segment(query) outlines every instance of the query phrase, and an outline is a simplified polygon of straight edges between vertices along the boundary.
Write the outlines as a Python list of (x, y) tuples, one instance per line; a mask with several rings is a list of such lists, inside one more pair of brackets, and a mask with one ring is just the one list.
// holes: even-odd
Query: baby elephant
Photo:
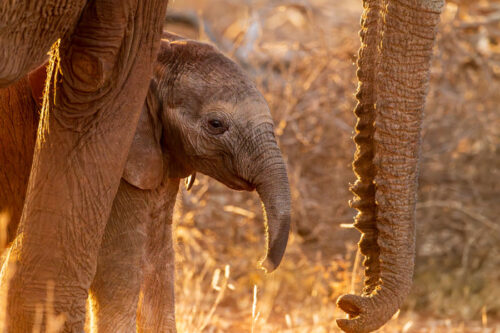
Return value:
[[(163, 40), (147, 98), (128, 157), (123, 176), (103, 242), (96, 276), (91, 289), (97, 304), (98, 325), (107, 333), (123, 323), (116, 316), (128, 303), (129, 314), (124, 314), (124, 318), (134, 318), (140, 289), (141, 296), (138, 314), (138, 328), (150, 332), (175, 331), (173, 284), (172, 214), (180, 179), (201, 172), (218, 180), (233, 189), (250, 191), (256, 189), (264, 203), (268, 226), (268, 254), (264, 265), (273, 271), (280, 263), (287, 242), (290, 219), (290, 195), (286, 168), (274, 136), (272, 119), (266, 102), (255, 86), (239, 67), (211, 46), (193, 41), (181, 40), (169, 34), (169, 40)], [(136, 323), (131, 319), (128, 328), (132, 330)]]
[[(198, 172), (208, 175), (236, 190), (257, 191), (265, 207), (267, 238), (267, 256), (262, 265), (273, 271), (280, 263), (287, 243), (290, 220), (290, 194), (286, 167), (274, 136), (272, 119), (266, 102), (253, 83), (236, 64), (209, 45), (167, 34), (162, 41), (150, 87), (110, 216), (100, 250), (95, 277), (90, 289), (95, 323), (99, 332), (131, 332), (137, 329), (142, 332), (175, 332), (174, 299), (173, 285), (174, 277), (174, 256), (172, 244), (172, 215), (180, 180)], [(39, 74), (33, 73), (30, 77), (31, 87), (36, 100), (41, 93)], [(0, 196), (0, 205), (4, 205), (6, 200)]]

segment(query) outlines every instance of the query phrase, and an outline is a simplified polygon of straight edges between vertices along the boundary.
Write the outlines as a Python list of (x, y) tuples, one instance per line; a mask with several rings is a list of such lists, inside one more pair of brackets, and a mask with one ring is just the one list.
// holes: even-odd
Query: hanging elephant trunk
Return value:
[(357, 147), (353, 167), (358, 178), (351, 190), (356, 196), (350, 205), (359, 211), (354, 225), (362, 234), (359, 244), (360, 251), (365, 257), (365, 285), (362, 296), (350, 295), (341, 296), (337, 302), (339, 307), (349, 314), (349, 319), (341, 319), (337, 321), (340, 328), (347, 332), (370, 332), (384, 325), (397, 311), (410, 291), (413, 273), (415, 250), (415, 208), (422, 119), (429, 78), (430, 63), (439, 17), (444, 0), (365, 0), (360, 36), (362, 44), (359, 54), (357, 75), (360, 83), (357, 95), (358, 104), (354, 112), (358, 118), (354, 140)]
[(265, 217), (267, 240), (267, 252), (266, 257), (262, 263), (263, 267), (269, 272), (274, 271), (279, 265), (281, 261), (287, 245), (288, 237), (290, 226), (290, 194), (287, 175), (285, 165), (281, 159), (281, 163), (269, 169), (265, 172), (271, 177), (271, 181), (267, 181), (259, 184), (256, 189), (263, 203), (265, 211)]
[(285, 251), (287, 245), (290, 226), (291, 215), (290, 211), (291, 201), (290, 191), (287, 173), (286, 166), (274, 136), (272, 126), (273, 125), (263, 124), (250, 136), (254, 139), (249, 140), (254, 148), (249, 148), (255, 151), (249, 161), (245, 161), (241, 168), (246, 170), (243, 174), (248, 174), (250, 182), (254, 185), (259, 196), (263, 204), (265, 220), (267, 247), (266, 256), (261, 263), (262, 267), (268, 272), (272, 272), (279, 266)]

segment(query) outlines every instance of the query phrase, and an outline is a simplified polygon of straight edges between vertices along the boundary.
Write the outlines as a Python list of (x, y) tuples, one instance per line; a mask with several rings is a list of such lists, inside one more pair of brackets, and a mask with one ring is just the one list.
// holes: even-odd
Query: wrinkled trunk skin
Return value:
[(42, 63), (47, 58), (47, 52), (53, 43), (74, 28), (87, 0), (52, 1), (22, 0), (20, 1), (3, 1), (0, 5), (0, 53), (0, 87), (6, 87), (14, 82)]
[(263, 124), (264, 126), (257, 127), (255, 132), (250, 140), (253, 143), (250, 149), (254, 149), (254, 153), (249, 161), (242, 159), (246, 168), (252, 168), (247, 172), (252, 175), (248, 179), (254, 184), (264, 206), (266, 221), (267, 251), (266, 256), (261, 264), (266, 271), (271, 272), (275, 270), (279, 265), (282, 259), (287, 244), (290, 226), (291, 215), (290, 210), (291, 200), (289, 184), (286, 167), (279, 148), (274, 137), (272, 125)]
[(375, 79), (380, 58), (378, 51), (381, 28), (381, 5), (378, 0), (368, 0), (365, 4), (367, 8), (362, 18), (362, 27), (374, 26), (370, 29), (360, 31), (360, 35), (363, 45), (359, 52), (357, 76), (359, 80), (359, 88), (356, 96), (359, 102), (354, 112), (357, 116), (356, 133), (354, 139), (357, 148), (353, 164), (353, 168), (358, 178), (351, 190), (359, 199), (352, 202), (351, 206), (358, 209), (359, 213), (356, 219), (356, 227), (363, 233), (359, 245), (361, 253), (365, 256), (365, 293), (369, 295), (377, 285), (380, 277), (379, 256), (379, 248), (377, 243), (378, 231), (374, 221), (376, 213), (374, 176), (376, 171), (373, 166), (374, 148), (374, 136), (375, 106), (376, 100)]
[[(61, 67), (63, 75), (59, 77), (55, 97), (51, 92), (48, 127), (44, 132), (44, 138), (38, 137), (18, 236), (10, 250), (8, 265), (2, 277), (3, 287), (8, 276), (12, 275), (7, 302), (7, 328), (9, 332), (31, 332), (34, 325), (37, 305), (46, 303), (48, 281), (54, 281), (54, 313), (66, 315), (64, 332), (79, 332), (83, 330), (87, 292), (95, 272), (98, 252), (104, 230), (119, 183), (128, 151), (149, 84), (158, 46), (167, 1), (159, 0), (139, 1), (135, 0), (96, 0), (88, 3), (72, 36), (61, 41)], [(45, 315), (42, 322), (42, 332), (47, 320)]]
[(357, 147), (354, 166), (358, 179), (352, 190), (356, 197), (351, 206), (360, 210), (354, 225), (363, 233), (359, 245), (361, 251), (365, 256), (365, 288), (362, 296), (348, 295), (340, 296), (338, 306), (349, 314), (349, 319), (336, 320), (338, 324), (345, 332), (369, 332), (377, 329), (387, 322), (401, 306), (411, 288), (415, 250), (415, 210), (421, 125), (425, 100), (429, 79), (430, 61), (443, 0), (407, 0), (389, 1), (365, 0), (361, 34), (362, 44), (360, 52), (358, 76), (360, 84), (357, 96), (359, 102), (355, 112), (358, 117), (355, 140)]

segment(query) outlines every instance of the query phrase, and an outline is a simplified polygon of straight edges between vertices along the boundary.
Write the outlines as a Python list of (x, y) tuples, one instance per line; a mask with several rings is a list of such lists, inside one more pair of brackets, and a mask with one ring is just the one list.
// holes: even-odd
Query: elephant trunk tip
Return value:
[(385, 306), (381, 304), (380, 295), (376, 293), (370, 296), (361, 296), (349, 294), (340, 296), (337, 302), (337, 306), (349, 315), (347, 319), (337, 319), (336, 322), (341, 330), (348, 333), (366, 333), (374, 331), (378, 329), (391, 319), (397, 311), (399, 307), (396, 302), (390, 302), (385, 304)]
[[(272, 244), (268, 249), (266, 257), (261, 261), (259, 265), (266, 273), (270, 273), (277, 269), (281, 262), (283, 258), (285, 250), (287, 245), (288, 237), (284, 237), (279, 239)], [(282, 233), (288, 235), (288, 231)]]
[[(283, 258), (287, 246), (290, 227), (291, 216), (288, 208), (286, 211), (278, 214), (280, 216), (274, 216), (268, 220), (266, 224), (267, 246), (266, 256), (259, 264), (260, 268), (269, 273), (273, 272), (280, 264)], [(266, 214), (267, 217), (272, 214)]]

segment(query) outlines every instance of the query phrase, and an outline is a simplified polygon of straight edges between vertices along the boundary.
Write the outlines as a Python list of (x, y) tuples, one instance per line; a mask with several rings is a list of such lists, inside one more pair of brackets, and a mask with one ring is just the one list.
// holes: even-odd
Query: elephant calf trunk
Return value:
[(279, 266), (285, 251), (287, 245), (291, 218), (290, 208), (291, 202), (289, 184), (285, 164), (280, 155), (279, 158), (272, 158), (266, 163), (268, 167), (261, 173), (262, 182), (257, 182), (256, 189), (262, 201), (264, 207), (267, 242), (267, 251), (266, 256), (261, 263), (262, 267), (268, 272), (272, 272)]

